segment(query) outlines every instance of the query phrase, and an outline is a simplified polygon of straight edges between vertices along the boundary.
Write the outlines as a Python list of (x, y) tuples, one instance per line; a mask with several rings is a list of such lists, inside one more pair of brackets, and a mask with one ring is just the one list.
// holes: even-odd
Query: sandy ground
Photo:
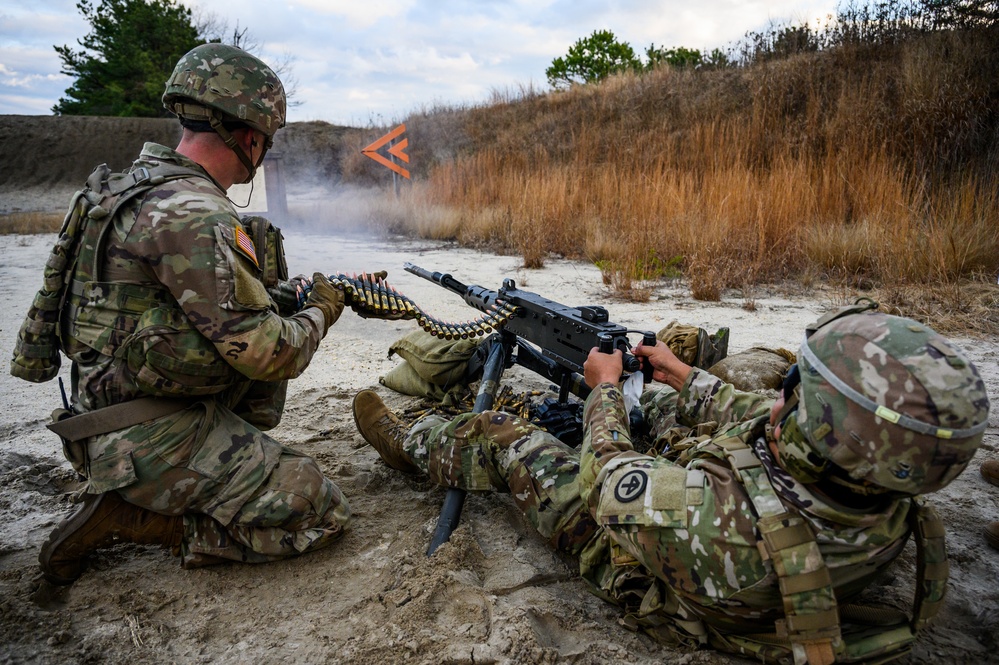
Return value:
[[(276, 438), (315, 457), (348, 496), (357, 520), (343, 540), (326, 550), (285, 562), (259, 566), (229, 565), (184, 572), (165, 550), (125, 545), (102, 554), (75, 585), (58, 593), (39, 583), (36, 556), (50, 529), (73, 509), (68, 497), (76, 485), (57, 441), (42, 425), (59, 402), (57, 383), (34, 385), (0, 374), (0, 663), (246, 663), (325, 662), (348, 663), (744, 663), (710, 651), (688, 653), (661, 646), (620, 626), (616, 609), (590, 595), (570, 564), (553, 555), (523, 523), (507, 495), (470, 496), (458, 532), (432, 559), (424, 554), (444, 491), (407, 479), (385, 466), (354, 430), (350, 402), (357, 390), (374, 386), (397, 409), (415, 402), (378, 386), (378, 378), (396, 364), (385, 357), (388, 346), (416, 324), (364, 320), (347, 311), (331, 332), (306, 373), (292, 384), (284, 420), (273, 433)], [(474, 314), (456, 297), (401, 270), (405, 261), (454, 274), (463, 281), (497, 288), (504, 277), (516, 277), (519, 286), (568, 304), (604, 304), (614, 321), (655, 331), (674, 319), (711, 329), (732, 327), (731, 352), (759, 345), (797, 347), (804, 325), (843, 299), (844, 294), (776, 295), (761, 289), (754, 296), (756, 311), (746, 311), (739, 293), (713, 304), (694, 302), (679, 285), (662, 285), (648, 304), (625, 303), (610, 296), (594, 266), (552, 260), (544, 270), (519, 271), (519, 259), (423, 244), (286, 233), (289, 264), (293, 272), (389, 270), (389, 281), (437, 316), (467, 319)], [(977, 471), (980, 460), (999, 457), (999, 409), (995, 408), (984, 446), (969, 469), (944, 491), (931, 497), (947, 522), (952, 578), (947, 602), (936, 624), (918, 640), (911, 663), (999, 663), (999, 554), (985, 546), (981, 528), (999, 517), (999, 489), (988, 486)], [(37, 287), (52, 236), (0, 236), (0, 348), (10, 353), (22, 318)], [(912, 592), (913, 551), (911, 547), (873, 592), (903, 608)], [(996, 338), (959, 340), (982, 370), (994, 404), (999, 403)], [(537, 377), (513, 369), (506, 378), (519, 390), (547, 388)]]

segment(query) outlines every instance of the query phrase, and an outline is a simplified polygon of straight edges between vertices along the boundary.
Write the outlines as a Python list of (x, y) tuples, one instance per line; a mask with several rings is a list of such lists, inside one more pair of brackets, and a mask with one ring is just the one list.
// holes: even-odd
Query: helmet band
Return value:
[(947, 428), (942, 428), (927, 424), (878, 404), (855, 390), (833, 373), (827, 366), (822, 363), (808, 345), (807, 335), (801, 345), (800, 354), (818, 373), (840, 393), (858, 405), (878, 417), (911, 431), (941, 439), (966, 438), (981, 434), (988, 428), (988, 421), (985, 420), (970, 428), (956, 430)]

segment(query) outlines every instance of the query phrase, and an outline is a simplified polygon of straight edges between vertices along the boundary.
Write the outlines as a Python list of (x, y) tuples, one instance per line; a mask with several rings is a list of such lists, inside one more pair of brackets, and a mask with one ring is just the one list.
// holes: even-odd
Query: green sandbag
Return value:
[(469, 360), (474, 354), (481, 339), (447, 340), (435, 337), (419, 328), (397, 340), (389, 349), (388, 356), (398, 355), (404, 362), (379, 379), (380, 383), (391, 389), (404, 394), (444, 401), (450, 396), (461, 392), (467, 385), (466, 373)]

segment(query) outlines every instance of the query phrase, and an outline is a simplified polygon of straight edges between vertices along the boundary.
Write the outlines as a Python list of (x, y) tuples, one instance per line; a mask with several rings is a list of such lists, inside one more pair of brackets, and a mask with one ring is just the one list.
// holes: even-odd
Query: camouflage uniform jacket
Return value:
[[(143, 345), (133, 329), (134, 317), (121, 315), (132, 285), (160, 291), (157, 319), (145, 327), (156, 340), (182, 354), (184, 343), (200, 347), (196, 361), (210, 372), (229, 371), (230, 392), (244, 393), (249, 381), (278, 382), (298, 376), (309, 363), (326, 329), (320, 309), (308, 308), (286, 319), (280, 316), (262, 284), (252, 244), (225, 193), (211, 177), (191, 177), (167, 181), (124, 205), (116, 216), (107, 235), (102, 272), (85, 305), (94, 311), (74, 318), (70, 335), (86, 335), (89, 326), (101, 352), (75, 358), (75, 397), (86, 411), (133, 399), (153, 392), (126, 351)], [(132, 170), (164, 163), (188, 168), (208, 176), (197, 163), (164, 146), (147, 142)], [(199, 395), (195, 387), (155, 385), (156, 394)], [(238, 399), (221, 399), (232, 407)], [(218, 392), (217, 385), (200, 393)]]
[[(587, 400), (585, 415), (586, 433), (581, 454), (579, 484), (581, 498), (609, 538), (612, 563), (607, 565), (606, 545), (595, 541), (581, 557), (581, 573), (605, 595), (620, 596), (621, 578), (630, 569), (661, 581), (691, 619), (701, 619), (720, 629), (735, 632), (771, 632), (783, 608), (777, 575), (758, 547), (760, 539), (753, 502), (718, 444), (723, 438), (736, 437), (751, 447), (766, 469), (766, 475), (787, 512), (801, 516), (811, 526), (839, 599), (858, 592), (900, 553), (909, 535), (909, 500), (884, 500), (862, 511), (836, 505), (794, 480), (773, 461), (763, 433), (772, 401), (756, 394), (740, 392), (704, 371), (694, 369), (679, 393), (668, 388), (643, 396), (647, 417), (675, 413), (675, 422), (651, 424), (673, 434), (673, 455), (654, 457), (633, 452), (621, 392), (609, 384), (600, 385)], [(666, 407), (657, 412), (656, 401)]]

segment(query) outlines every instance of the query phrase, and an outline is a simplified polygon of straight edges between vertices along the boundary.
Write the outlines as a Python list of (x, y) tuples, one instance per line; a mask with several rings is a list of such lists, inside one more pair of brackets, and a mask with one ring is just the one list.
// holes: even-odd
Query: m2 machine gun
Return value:
[[(466, 285), (448, 274), (429, 271), (407, 262), (404, 266), (406, 271), (436, 283), (459, 295), (471, 306), (485, 313), (480, 319), (465, 324), (448, 324), (424, 315), (416, 316), (425, 330), (439, 336), (480, 335), (490, 329), (497, 331), (484, 342), (488, 351), (473, 411), (478, 413), (492, 408), (503, 371), (516, 363), (550, 380), (559, 387), (559, 402), (565, 403), (570, 392), (584, 399), (590, 391), (582, 377), (583, 365), (592, 347), (609, 354), (618, 349), (623, 352), (625, 373), (643, 372), (646, 383), (650, 381), (653, 368), (630, 353), (629, 333), (643, 334), (642, 344), (655, 346), (655, 333), (631, 330), (609, 321), (607, 310), (600, 306), (570, 307), (518, 288), (513, 279), (505, 279), (502, 287), (497, 291), (474, 285)], [(447, 492), (437, 526), (428, 550), (428, 556), (449, 539), (458, 522), (466, 494), (464, 490), (451, 488)]]

